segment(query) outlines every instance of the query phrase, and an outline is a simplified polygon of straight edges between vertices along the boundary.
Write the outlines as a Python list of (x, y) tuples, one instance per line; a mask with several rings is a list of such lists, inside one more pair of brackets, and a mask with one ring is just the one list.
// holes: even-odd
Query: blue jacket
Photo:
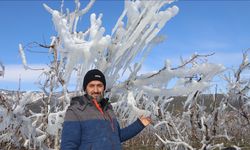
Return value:
[(144, 126), (139, 119), (138, 119), (132, 124), (125, 128), (121, 129), (113, 111), (111, 106), (106, 99), (103, 99), (101, 105), (103, 111), (103, 115), (86, 95), (85, 96), (77, 97), (72, 98), (71, 103), (67, 110), (64, 121), (63, 126), (61, 141), (61, 150), (122, 150), (121, 142), (125, 141), (131, 138), (137, 134), (142, 130), (143, 130)]

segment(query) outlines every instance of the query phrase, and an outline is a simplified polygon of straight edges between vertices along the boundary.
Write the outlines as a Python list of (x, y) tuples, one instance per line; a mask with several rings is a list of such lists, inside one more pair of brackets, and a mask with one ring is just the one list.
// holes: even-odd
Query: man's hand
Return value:
[(148, 116), (149, 117), (142, 116), (138, 119), (140, 119), (141, 123), (145, 126), (149, 125), (152, 121), (150, 117)]

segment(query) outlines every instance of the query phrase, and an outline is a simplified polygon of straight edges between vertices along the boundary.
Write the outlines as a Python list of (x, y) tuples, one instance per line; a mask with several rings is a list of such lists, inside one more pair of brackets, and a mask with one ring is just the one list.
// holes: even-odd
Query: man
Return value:
[(63, 126), (61, 142), (61, 149), (64, 150), (121, 150), (121, 143), (131, 138), (140, 132), (144, 127), (148, 125), (151, 121), (149, 117), (142, 117), (127, 127), (122, 129), (121, 129), (110, 104), (108, 100), (103, 97), (106, 86), (106, 82), (105, 77), (102, 72), (96, 69), (94, 69), (87, 72), (84, 78), (83, 84), (83, 88), (86, 94), (82, 96), (72, 98), (71, 103), (67, 110)]

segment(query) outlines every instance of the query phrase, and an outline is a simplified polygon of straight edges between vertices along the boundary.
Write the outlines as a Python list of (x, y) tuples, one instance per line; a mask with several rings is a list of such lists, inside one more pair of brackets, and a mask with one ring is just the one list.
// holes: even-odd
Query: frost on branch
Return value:
[(1, 76), (4, 77), (5, 69), (5, 67), (1, 61), (0, 62), (0, 69), (1, 67), (0, 72), (0, 78)]
[(224, 78), (227, 82), (228, 83), (227, 90), (228, 91), (226, 94), (225, 102), (234, 112), (240, 116), (238, 121), (242, 124), (249, 126), (250, 124), (250, 110), (249, 112), (250, 104), (250, 80), (249, 75), (250, 69), (249, 54), (248, 56), (249, 50), (248, 50), (244, 52), (243, 51), (243, 56), (242, 61), (239, 67), (235, 70), (233, 70), (233, 76), (228, 75), (227, 77), (225, 74)]
[[(64, 70), (64, 74), (63, 79), (68, 82), (74, 69), (77, 68), (77, 72), (78, 82), (77, 89), (81, 90), (83, 75), (91, 68), (98, 68), (103, 71), (108, 78), (108, 83), (107, 88), (110, 89), (120, 77), (119, 72), (125, 72), (133, 60), (135, 56), (146, 49), (150, 43), (157, 35), (157, 34), (167, 21), (177, 14), (178, 8), (174, 6), (165, 10), (158, 11), (170, 2), (168, 1), (157, 1), (153, 3), (149, 1), (125, 1), (125, 5), (124, 12), (118, 20), (112, 35), (104, 35), (105, 29), (102, 25), (102, 18), (103, 14), (95, 15), (97, 14), (91, 14), (90, 19), (90, 27), (84, 32), (76, 32), (76, 29), (78, 20), (84, 13), (79, 9), (80, 5), (79, 1), (76, 1), (77, 8), (74, 12), (63, 14), (61, 12), (52, 9), (48, 6), (44, 4), (44, 7), (51, 13), (55, 28), (58, 33), (58, 38), (60, 41), (56, 46), (59, 51), (60, 57), (60, 64), (59, 70)], [(126, 19), (127, 21), (127, 25), (122, 21)]]

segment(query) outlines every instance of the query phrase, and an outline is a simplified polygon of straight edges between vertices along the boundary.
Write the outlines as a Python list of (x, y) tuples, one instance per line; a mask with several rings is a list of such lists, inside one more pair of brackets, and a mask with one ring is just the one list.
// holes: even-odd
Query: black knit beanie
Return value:
[(90, 70), (85, 74), (83, 82), (83, 88), (85, 92), (87, 86), (89, 82), (96, 80), (97, 80), (103, 83), (104, 87), (105, 90), (106, 86), (106, 82), (104, 74), (99, 70), (97, 69), (92, 69), (94, 70)]

